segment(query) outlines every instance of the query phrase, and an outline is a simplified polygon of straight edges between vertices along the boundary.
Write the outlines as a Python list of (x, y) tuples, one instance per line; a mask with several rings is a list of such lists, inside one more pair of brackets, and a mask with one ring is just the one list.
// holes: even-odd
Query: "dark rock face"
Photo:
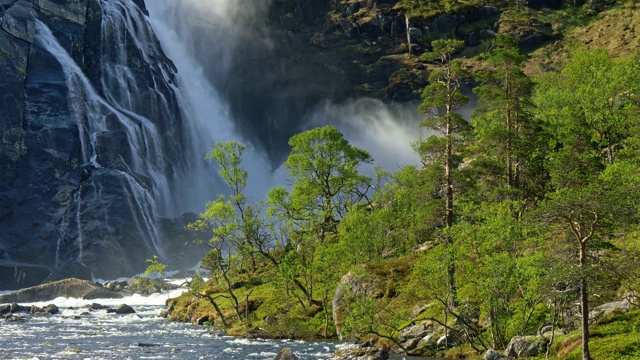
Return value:
[(158, 215), (171, 215), (169, 194), (175, 177), (184, 167), (184, 124), (173, 86), (175, 69), (162, 53), (144, 17), (143, 1), (128, 0), (5, 0), (0, 3), (0, 289), (13, 289), (70, 276), (108, 278), (131, 275), (145, 268), (144, 260), (155, 254), (164, 255), (165, 248), (157, 221)]

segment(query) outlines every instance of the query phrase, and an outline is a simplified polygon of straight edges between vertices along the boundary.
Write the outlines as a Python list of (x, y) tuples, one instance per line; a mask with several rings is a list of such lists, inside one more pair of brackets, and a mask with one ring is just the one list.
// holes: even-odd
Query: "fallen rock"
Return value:
[(400, 335), (399, 333), (398, 339), (401, 343), (412, 339), (416, 339), (416, 338), (420, 339), (429, 334), (433, 330), (433, 326), (427, 326), (427, 324), (417, 324), (412, 326), (408, 326), (401, 330)]
[(500, 360), (507, 359), (507, 357), (503, 355), (499, 352), (493, 349), (489, 349), (485, 354), (483, 357), (483, 360)]
[(589, 312), (589, 320), (594, 321), (602, 317), (607, 316), (613, 313), (627, 313), (631, 307), (631, 303), (625, 299), (626, 300), (617, 301), (603, 304), (596, 307)]
[(59, 309), (56, 305), (52, 304), (49, 304), (43, 308), (40, 308), (36, 306), (25, 307), (29, 309), (29, 313), (33, 315), (50, 315), (57, 314), (59, 313)]
[(517, 336), (512, 338), (507, 347), (504, 354), (507, 358), (528, 357), (536, 356), (546, 350), (547, 344), (545, 340), (540, 337), (536, 336)]
[(59, 312), (59, 308), (54, 304), (47, 304), (43, 309), (43, 311), (47, 314), (52, 314), (50, 315), (58, 314)]
[(20, 305), (14, 302), (15, 303), (10, 304), (10, 313), (14, 313), (23, 312), (27, 313), (31, 312), (31, 307), (28, 307)]
[(108, 309), (108, 307), (100, 304), (98, 303), (93, 303), (88, 307), (92, 310), (101, 310)]
[(275, 360), (298, 360), (298, 358), (289, 347), (285, 347), (272, 359)]
[[(423, 339), (433, 333), (435, 329), (432, 324), (418, 324), (409, 326), (402, 329), (398, 337), (398, 339), (402, 345), (405, 350), (410, 351), (418, 348), (422, 341), (423, 348), (427, 348), (427, 343), (424, 342), (423, 343)], [(435, 340), (431, 341), (436, 345), (435, 344)], [(432, 335), (429, 339), (433, 338)]]
[(135, 313), (135, 310), (131, 307), (125, 304), (121, 304), (115, 309), (115, 313), (118, 314), (131, 314)]
[(386, 350), (372, 347), (367, 347), (365, 348), (352, 348), (340, 349), (335, 352), (333, 356), (329, 360), (385, 360), (389, 358), (389, 354)]

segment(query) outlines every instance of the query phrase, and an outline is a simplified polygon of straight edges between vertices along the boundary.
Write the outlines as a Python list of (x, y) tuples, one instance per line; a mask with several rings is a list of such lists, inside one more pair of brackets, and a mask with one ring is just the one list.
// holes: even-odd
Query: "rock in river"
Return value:
[(24, 289), (11, 293), (0, 296), (0, 304), (5, 303), (25, 303), (49, 301), (59, 297), (78, 298), (82, 298), (91, 293), (100, 292), (105, 296), (102, 297), (122, 298), (122, 294), (116, 292), (112, 292), (105, 289), (100, 285), (89, 281), (76, 279), (72, 278), (53, 282)]

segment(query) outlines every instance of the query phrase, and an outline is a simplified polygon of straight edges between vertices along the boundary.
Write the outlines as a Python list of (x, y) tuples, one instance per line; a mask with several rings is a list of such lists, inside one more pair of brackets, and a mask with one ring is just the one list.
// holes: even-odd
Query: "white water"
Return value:
[[(25, 322), (3, 322), (0, 328), (0, 358), (5, 359), (193, 359), (272, 359), (283, 347), (290, 347), (300, 359), (328, 359), (340, 345), (333, 342), (245, 339), (223, 336), (214, 329), (182, 323), (172, 323), (157, 316), (168, 297), (176, 297), (186, 289), (178, 289), (173, 291), (147, 296), (135, 295), (120, 299), (102, 299), (90, 300), (59, 298), (49, 301), (22, 305), (34, 305), (42, 307), (52, 303), (60, 308), (60, 314), (44, 316), (26, 316)], [(137, 313), (124, 315), (109, 314), (104, 310), (89, 310), (89, 306), (94, 303), (114, 307), (124, 303), (134, 308)]]
[[(189, 14), (199, 15), (189, 21), (205, 21), (206, 16), (212, 16), (208, 19), (211, 31), (221, 28), (214, 26), (219, 21), (218, 26), (230, 26), (228, 19), (224, 16), (227, 12), (236, 13), (241, 10), (232, 2), (213, 0), (182, 1), (168, 0), (152, 0), (146, 2), (150, 22), (165, 54), (172, 60), (178, 71), (179, 86), (176, 90), (184, 112), (191, 125), (191, 133), (193, 157), (202, 159), (210, 150), (213, 143), (220, 141), (237, 140), (247, 147), (243, 159), (249, 174), (247, 190), (247, 195), (253, 199), (261, 199), (270, 188), (279, 183), (272, 175), (272, 170), (265, 154), (253, 144), (242, 140), (229, 113), (228, 106), (221, 99), (217, 91), (204, 73), (203, 66), (192, 56), (193, 52), (186, 41), (179, 36), (178, 32), (185, 29), (177, 29), (185, 19), (176, 19), (182, 7), (192, 7), (198, 10)], [(213, 199), (221, 189), (212, 184), (211, 172), (212, 164), (202, 162), (202, 168), (195, 167), (195, 173), (189, 174), (192, 182), (190, 196), (193, 200), (190, 205), (202, 207), (205, 199)], [(217, 66), (223, 69), (227, 67), (225, 54), (220, 51)], [(210, 36), (217, 37), (217, 33), (211, 32)]]

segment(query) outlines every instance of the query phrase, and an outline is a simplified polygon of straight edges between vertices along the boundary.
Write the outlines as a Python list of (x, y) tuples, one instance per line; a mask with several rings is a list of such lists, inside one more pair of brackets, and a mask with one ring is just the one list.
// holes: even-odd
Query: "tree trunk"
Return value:
[[(454, 220), (453, 194), (452, 171), (453, 146), (452, 142), (453, 132), (453, 126), (451, 116), (453, 105), (451, 100), (453, 91), (449, 80), (447, 85), (448, 89), (448, 95), (446, 129), (446, 135), (445, 172), (445, 179), (446, 193), (445, 197), (446, 217), (446, 226), (448, 230), (453, 226)], [(449, 254), (447, 273), (448, 279), (448, 284), (451, 295), (451, 304), (455, 309), (457, 302), (457, 291), (455, 283), (455, 264), (451, 254)], [(453, 245), (453, 238), (447, 234), (446, 241), (448, 250), (451, 252)]]
[(582, 360), (591, 360), (589, 349), (589, 312), (587, 288), (587, 283), (584, 271), (584, 266), (586, 255), (586, 248), (584, 243), (581, 243), (579, 256), (580, 276), (580, 297), (582, 330)]

